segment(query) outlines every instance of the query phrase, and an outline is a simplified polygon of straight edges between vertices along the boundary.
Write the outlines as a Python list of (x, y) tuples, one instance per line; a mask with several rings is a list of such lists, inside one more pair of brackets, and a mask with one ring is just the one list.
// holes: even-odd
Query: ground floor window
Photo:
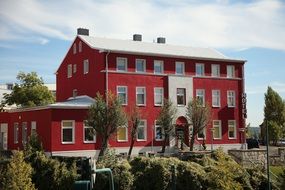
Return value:
[(140, 141), (145, 141), (146, 139), (146, 120), (141, 120), (137, 130), (137, 140)]
[(163, 128), (161, 127), (157, 121), (155, 121), (155, 140), (158, 141), (162, 141), (164, 138)]
[(18, 143), (18, 137), (19, 127), (18, 123), (14, 123), (14, 144)]
[(214, 120), (213, 123), (213, 129), (214, 127), (213, 134), (213, 139), (221, 139), (222, 135), (221, 137), (222, 132), (221, 125), (221, 121), (219, 120)]
[(27, 143), (27, 122), (23, 122), (22, 125), (22, 143), (25, 144)]
[(118, 128), (117, 131), (117, 140), (120, 142), (124, 142), (128, 141), (128, 130), (127, 126), (122, 126)]
[(236, 137), (236, 124), (235, 120), (229, 120), (228, 123), (228, 135), (229, 139), (235, 139)]
[(197, 135), (197, 139), (200, 140), (206, 139), (206, 128), (205, 126), (202, 130), (198, 131)]
[(64, 121), (62, 121), (62, 143), (65, 144), (71, 144), (75, 142), (75, 137), (74, 126), (75, 128), (74, 123), (74, 121), (66, 120)]
[(89, 126), (84, 123), (84, 134), (83, 132), (84, 136), (84, 143), (95, 143), (96, 141), (96, 136), (95, 131), (93, 127)]

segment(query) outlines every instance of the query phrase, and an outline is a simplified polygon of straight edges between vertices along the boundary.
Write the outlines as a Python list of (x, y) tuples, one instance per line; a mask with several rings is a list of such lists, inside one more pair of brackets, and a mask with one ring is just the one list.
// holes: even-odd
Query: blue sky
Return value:
[(19, 71), (31, 72), (35, 71), (43, 78), (46, 83), (55, 83), (54, 73), (61, 62), (76, 33), (76, 28), (80, 27), (89, 28), (91, 35), (95, 36), (124, 39), (131, 39), (133, 33), (139, 33), (143, 35), (143, 41), (151, 42), (159, 36), (165, 36), (169, 44), (216, 48), (228, 57), (248, 60), (245, 69), (248, 115), (247, 123), (251, 123), (251, 126), (258, 126), (263, 119), (264, 94), (269, 84), (285, 100), (285, 2), (276, 0), (241, 1), (221, 0), (212, 1), (208, 0), (201, 1), (195, 0), (153, 0), (124, 0), (120, 1), (114, 0), (86, 0), (82, 1), (78, 0), (46, 1), (36, 0), (0, 0), (0, 84), (8, 82), (16, 82), (15, 77)]

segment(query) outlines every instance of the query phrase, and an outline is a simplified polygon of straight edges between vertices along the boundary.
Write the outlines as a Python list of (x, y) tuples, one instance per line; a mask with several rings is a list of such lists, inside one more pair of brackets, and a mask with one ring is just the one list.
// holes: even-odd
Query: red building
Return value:
[[(191, 128), (186, 127), (185, 110), (188, 101), (193, 97), (200, 97), (203, 103), (211, 105), (211, 120), (203, 132), (205, 141), (208, 149), (215, 148), (222, 146), (225, 150), (232, 148), (240, 149), (244, 144), (245, 111), (242, 99), (244, 95), (244, 60), (231, 59), (212, 49), (170, 45), (165, 43), (165, 38), (159, 37), (156, 43), (142, 42), (142, 36), (137, 34), (133, 36), (133, 40), (122, 40), (91, 37), (87, 29), (78, 29), (78, 34), (63, 60), (56, 73), (57, 91), (56, 95), (57, 103), (42, 107), (12, 110), (7, 113), (0, 113), (1, 133), (1, 141), (4, 146), (5, 134), (8, 138), (8, 149), (22, 148), (28, 136), (34, 129), (41, 138), (46, 152), (55, 155), (94, 155), (100, 148), (100, 135), (91, 136), (86, 132), (93, 129), (84, 125), (88, 108), (94, 101), (91, 97), (95, 97), (97, 92), (103, 94), (107, 91), (111, 91), (120, 97), (126, 110), (137, 105), (144, 116), (139, 127), (133, 154), (150, 151), (157, 151), (161, 149), (163, 137), (161, 128), (155, 123), (165, 97), (171, 99), (177, 109), (175, 134), (171, 136), (167, 151), (171, 152), (177, 150), (181, 143), (189, 146), (189, 137), (191, 133)], [(119, 153), (127, 152), (130, 144), (130, 130), (126, 127), (121, 127), (108, 143)], [(197, 137), (195, 148), (199, 148), (203, 139), (202, 131)]]

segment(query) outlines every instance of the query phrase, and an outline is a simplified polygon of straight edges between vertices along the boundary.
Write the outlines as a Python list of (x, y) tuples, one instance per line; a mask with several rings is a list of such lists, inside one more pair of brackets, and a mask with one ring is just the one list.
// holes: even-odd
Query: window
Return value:
[(136, 103), (138, 106), (142, 106), (146, 105), (146, 91), (145, 87), (137, 87), (136, 90)]
[(203, 130), (198, 131), (197, 135), (197, 139), (200, 140), (206, 139), (206, 127), (202, 129)]
[(31, 124), (31, 134), (36, 134), (37, 133), (36, 130), (36, 121), (32, 121)]
[(73, 46), (73, 54), (76, 54), (76, 43), (74, 43)]
[(162, 141), (164, 138), (163, 128), (159, 125), (157, 121), (155, 121), (155, 140), (158, 141)]
[(75, 98), (78, 94), (78, 93), (77, 89), (73, 89), (73, 96), (71, 97)]
[(228, 107), (235, 107), (235, 91), (227, 91), (227, 101)]
[(228, 120), (228, 135), (229, 139), (236, 139), (236, 121), (234, 120)]
[(73, 64), (73, 73), (76, 73), (77, 71), (77, 65), (75, 64)]
[(22, 143), (24, 146), (27, 142), (27, 122), (23, 122), (22, 125)]
[(219, 120), (214, 120), (213, 123), (213, 129), (214, 127), (213, 134), (213, 139), (221, 139), (221, 133), (222, 135), (221, 126), (221, 121)]
[(212, 76), (215, 77), (219, 77), (220, 75), (220, 65), (214, 64), (211, 65)]
[(85, 59), (83, 63), (84, 65), (83, 73), (86, 74), (89, 72), (89, 60), (87, 59), (86, 61)]
[(176, 69), (176, 74), (179, 75), (184, 75), (185, 68), (184, 67), (184, 62), (177, 62), (175, 63)]
[(125, 86), (117, 86), (117, 97), (118, 97), (122, 104), (123, 105), (127, 105), (128, 98), (127, 95), (127, 87)]
[(163, 96), (164, 98), (163, 92), (163, 88), (159, 87), (155, 88), (154, 89), (154, 105), (157, 106), (161, 106), (163, 103)]
[(212, 106), (215, 107), (220, 107), (220, 91), (218, 90), (212, 90)]
[(17, 144), (18, 142), (18, 136), (19, 128), (18, 123), (14, 123), (14, 144)]
[(117, 71), (127, 71), (127, 58), (125, 58), (117, 57), (116, 63), (117, 69)]
[(117, 131), (117, 141), (120, 142), (127, 142), (128, 140), (128, 130), (127, 126), (122, 126), (118, 128)]
[(196, 65), (196, 76), (204, 76), (204, 64), (198, 63)]
[(178, 106), (182, 106), (186, 105), (186, 89), (184, 88), (177, 88), (177, 104)]
[(82, 42), (80, 40), (78, 47), (78, 51), (81, 52), (82, 52)]
[(137, 141), (146, 141), (146, 120), (141, 120), (138, 127), (137, 132)]
[(68, 64), (67, 69), (67, 78), (71, 78), (72, 76), (72, 64)]
[(146, 61), (143, 59), (136, 59), (136, 72), (145, 72), (146, 70)]
[(205, 106), (205, 90), (203, 89), (196, 89), (196, 97), (198, 101), (199, 99), (199, 103), (200, 102), (202, 106)]
[(73, 144), (75, 141), (74, 123), (74, 121), (62, 121), (62, 134), (61, 139), (62, 137), (62, 143), (65, 144)]
[(96, 135), (95, 131), (93, 127), (89, 126), (84, 123), (83, 126), (84, 124), (84, 129), (83, 133), (84, 137), (83, 136), (84, 142), (85, 143), (95, 143), (96, 141)]
[(154, 73), (157, 74), (163, 74), (164, 70), (163, 72), (164, 68), (163, 65), (163, 61), (161, 61), (155, 60), (154, 63)]
[(230, 78), (234, 78), (235, 76), (235, 70), (234, 65), (227, 65), (227, 77)]

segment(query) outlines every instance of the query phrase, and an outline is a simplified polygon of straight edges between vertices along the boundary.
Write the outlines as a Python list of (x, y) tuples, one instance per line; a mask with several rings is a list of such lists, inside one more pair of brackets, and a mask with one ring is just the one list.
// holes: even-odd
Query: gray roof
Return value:
[(139, 41), (127, 40), (112, 39), (96, 37), (81, 35), (77, 35), (81, 39), (92, 48), (104, 51), (110, 51), (124, 53), (133, 53), (137, 54), (148, 55), (172, 57), (191, 58), (211, 60), (220, 60), (238, 62), (244, 62), (244, 60), (235, 59), (229, 58), (224, 55), (216, 50), (211, 48), (206, 48), (192, 47), (172, 45), (169, 44), (153, 43)]

